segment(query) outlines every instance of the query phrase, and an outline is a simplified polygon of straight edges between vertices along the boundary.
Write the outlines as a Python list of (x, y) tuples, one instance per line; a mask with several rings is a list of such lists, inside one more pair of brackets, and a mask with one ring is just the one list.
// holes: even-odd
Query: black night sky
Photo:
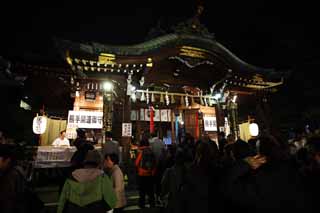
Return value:
[[(280, 115), (279, 119), (289, 119), (305, 122), (310, 114), (314, 117), (320, 118), (318, 99), (320, 90), (317, 75), (320, 63), (319, 50), (320, 46), (318, 28), (318, 8), (313, 4), (299, 1), (287, 3), (280, 1), (251, 1), (244, 3), (244, 1), (211, 1), (204, 2), (205, 8), (200, 21), (206, 25), (210, 32), (215, 33), (216, 39), (240, 58), (248, 63), (258, 66), (280, 70), (291, 70), (292, 74), (287, 81), (285, 86), (274, 97), (272, 104)], [(94, 41), (109, 44), (131, 44), (143, 42), (151, 28), (156, 26), (159, 21), (162, 27), (166, 28), (193, 16), (196, 8), (196, 1), (150, 1), (142, 3), (135, 1), (117, 1), (111, 5), (110, 1), (100, 1), (72, 2), (68, 1), (62, 2), (51, 1), (47, 6), (31, 1), (27, 1), (2, 7), (0, 16), (1, 24), (0, 55), (12, 59), (19, 58), (29, 55), (41, 56), (50, 59), (57, 56), (52, 49), (52, 37), (54, 36), (75, 41), (89, 42)]]

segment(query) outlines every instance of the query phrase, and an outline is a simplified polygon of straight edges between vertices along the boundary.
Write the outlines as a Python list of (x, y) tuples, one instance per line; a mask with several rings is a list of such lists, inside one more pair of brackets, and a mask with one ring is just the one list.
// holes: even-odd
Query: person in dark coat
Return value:
[(224, 195), (237, 210), (253, 212), (305, 212), (309, 209), (307, 194), (303, 186), (302, 181), (296, 169), (289, 163), (286, 151), (281, 149), (281, 144), (274, 138), (270, 136), (263, 136), (258, 139), (260, 144), (257, 156), (250, 156), (237, 162), (225, 175), (221, 190)]
[(212, 144), (205, 142), (199, 142), (197, 146), (195, 157), (193, 162), (191, 166), (186, 168), (187, 170), (185, 175), (183, 175), (182, 186), (181, 188), (183, 196), (182, 199), (182, 208), (183, 206), (182, 212), (190, 213), (193, 212), (199, 212), (204, 213), (209, 212), (208, 206), (209, 202), (209, 180), (213, 177), (210, 177), (211, 170), (210, 166), (211, 166), (211, 155)]
[(320, 176), (320, 137), (318, 136), (314, 136), (308, 139), (307, 147), (308, 151), (308, 152), (303, 163), (303, 165), (300, 165), (300, 171), (304, 180), (304, 185), (307, 190), (308, 190), (312, 208), (313, 210), (317, 210), (318, 208), (318, 197), (320, 189), (320, 182), (319, 184)]
[(25, 208), (25, 203), (23, 198), (24, 194), (24, 190), (25, 184), (22, 176), (15, 166), (15, 157), (13, 151), (14, 146), (6, 144), (1, 144), (0, 147), (0, 208), (2, 213), (12, 213), (16, 212), (19, 213), (26, 212), (24, 208)]
[(224, 148), (227, 143), (227, 141), (225, 137), (225, 133), (223, 132), (219, 132), (218, 135), (218, 142), (219, 148), (218, 146), (221, 157), (222, 155), (223, 157), (224, 149)]
[(185, 158), (183, 150), (179, 147), (175, 155), (175, 162), (173, 166), (169, 168), (166, 169), (163, 175), (161, 182), (161, 196), (162, 198), (167, 197), (167, 203), (165, 207), (167, 213), (175, 213), (182, 212), (182, 205), (181, 200), (182, 192), (181, 190), (183, 177), (185, 174), (185, 167), (184, 162)]
[(17, 165), (16, 156), (17, 158), (16, 148), (14, 145), (4, 144), (0, 144), (0, 213), (36, 213), (41, 211), (43, 204), (38, 198), (27, 186), (27, 182), (25, 177), (25, 173), (22, 168)]
[(94, 147), (90, 142), (86, 140), (85, 131), (81, 129), (77, 129), (77, 138), (74, 143), (74, 146), (75, 144), (77, 150), (73, 155), (71, 159), (71, 164), (72, 170), (78, 169), (83, 167), (83, 163), (85, 159), (87, 152), (94, 149)]

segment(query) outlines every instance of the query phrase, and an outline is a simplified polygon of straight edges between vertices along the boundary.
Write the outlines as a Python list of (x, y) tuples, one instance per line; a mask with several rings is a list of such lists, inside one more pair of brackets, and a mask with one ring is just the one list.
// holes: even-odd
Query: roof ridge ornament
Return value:
[(209, 32), (207, 28), (202, 24), (200, 22), (200, 16), (202, 15), (204, 8), (203, 4), (204, 6), (203, 0), (198, 0), (197, 3), (197, 9), (195, 15), (191, 18), (183, 22), (178, 23), (177, 25), (172, 27), (172, 29), (175, 33), (180, 34), (191, 34), (199, 36), (204, 38), (213, 40), (215, 39), (215, 35), (214, 34)]

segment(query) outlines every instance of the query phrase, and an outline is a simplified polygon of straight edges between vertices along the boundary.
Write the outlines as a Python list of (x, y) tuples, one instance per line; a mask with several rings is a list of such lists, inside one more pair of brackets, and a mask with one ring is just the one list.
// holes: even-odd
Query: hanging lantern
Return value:
[(188, 96), (185, 96), (185, 102), (187, 108), (189, 105), (189, 103)]
[(171, 103), (174, 104), (175, 102), (174, 95), (171, 95)]
[(154, 93), (152, 93), (151, 97), (151, 101), (152, 103), (156, 101), (155, 100)]
[(146, 95), (146, 103), (149, 104), (149, 92), (147, 88)]
[(259, 132), (259, 128), (257, 124), (255, 123), (251, 123), (249, 126), (249, 131), (250, 135), (256, 137), (254, 136), (258, 136)]
[(43, 134), (45, 132), (47, 123), (47, 118), (44, 116), (36, 116), (33, 120), (33, 132), (36, 134)]
[(184, 101), (184, 97), (182, 96), (181, 95), (180, 103), (182, 106), (185, 105)]
[(164, 98), (162, 93), (161, 92), (160, 99), (160, 103), (164, 103)]
[(141, 95), (140, 101), (145, 101), (145, 95), (143, 91)]
[(169, 95), (168, 97), (168, 93), (167, 91), (165, 97), (166, 101), (166, 105), (169, 105), (170, 104)]

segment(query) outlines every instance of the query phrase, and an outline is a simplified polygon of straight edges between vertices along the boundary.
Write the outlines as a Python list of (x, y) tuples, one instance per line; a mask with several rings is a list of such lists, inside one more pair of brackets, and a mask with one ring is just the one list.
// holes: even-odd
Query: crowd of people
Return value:
[[(254, 137), (247, 141), (237, 139), (231, 134), (226, 137), (222, 131), (218, 137), (218, 141), (213, 141), (207, 135), (197, 141), (188, 133), (182, 143), (164, 148), (160, 139), (153, 137), (143, 137), (140, 144), (140, 153), (137, 158), (136, 165), (138, 172), (138, 182), (140, 198), (138, 203), (141, 208), (145, 208), (145, 196), (148, 195), (149, 203), (152, 208), (159, 200), (164, 206), (164, 211), (169, 213), (182, 212), (208, 212), (214, 211), (228, 212), (241, 210), (250, 212), (291, 211), (317, 211), (317, 196), (320, 184), (320, 136), (317, 132), (307, 135), (299, 131), (290, 141), (284, 141), (269, 134), (262, 134), (258, 137)], [(150, 148), (154, 152), (155, 158), (154, 163), (148, 168), (141, 163), (145, 150)], [(160, 149), (162, 154), (156, 156)]]
[[(139, 194), (139, 200), (138, 204), (140, 208), (161, 206), (163, 211), (168, 213), (221, 211), (222, 212), (241, 211), (254, 212), (287, 211), (317, 211), (317, 197), (319, 189), (320, 167), (320, 134), (316, 132), (308, 135), (300, 131), (288, 141), (284, 141), (269, 134), (262, 134), (247, 141), (243, 141), (230, 134), (226, 138), (223, 132), (219, 133), (218, 140), (213, 142), (207, 134), (197, 141), (188, 133), (180, 144), (165, 145), (156, 132), (151, 134), (144, 134), (141, 139), (135, 164)], [(101, 152), (97, 150), (90, 142), (86, 140), (84, 131), (78, 130), (78, 137), (74, 143), (77, 149), (71, 160), (71, 169), (60, 191), (60, 197), (57, 212), (64, 212), (123, 212), (127, 202), (125, 191), (124, 177), (119, 160), (119, 143), (113, 140), (110, 132), (106, 133), (106, 142)], [(1, 212), (38, 212), (43, 205), (29, 188), (23, 171), (18, 166), (14, 149), (12, 145), (0, 144), (0, 200)]]

